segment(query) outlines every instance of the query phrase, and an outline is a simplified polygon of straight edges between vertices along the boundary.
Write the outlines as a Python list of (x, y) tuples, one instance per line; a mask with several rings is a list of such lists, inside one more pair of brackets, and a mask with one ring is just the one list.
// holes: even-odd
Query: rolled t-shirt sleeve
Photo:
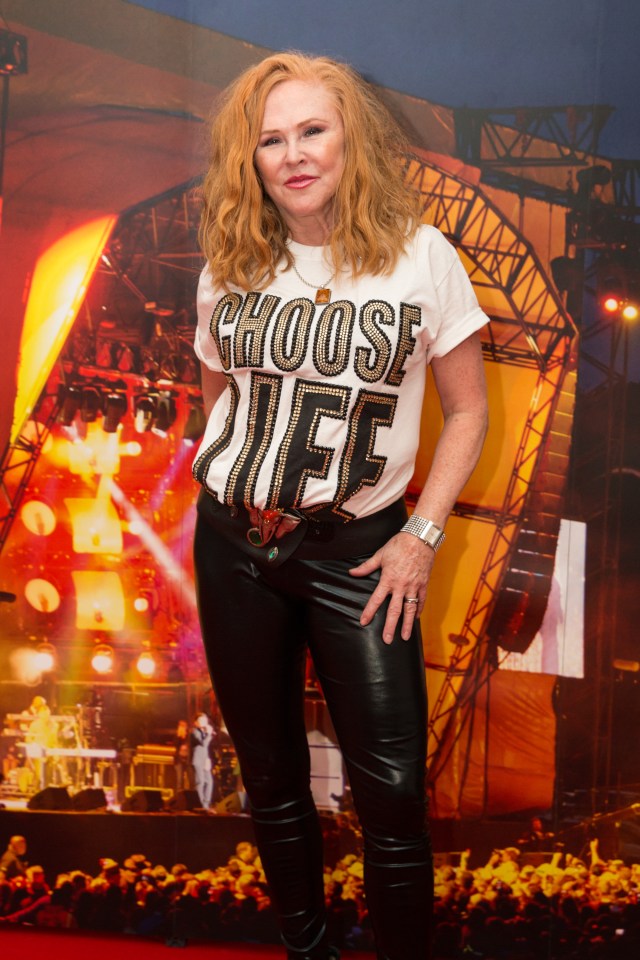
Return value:
[(194, 350), (197, 357), (202, 362), (211, 370), (217, 372), (224, 372), (215, 341), (211, 333), (210, 325), (216, 299), (216, 294), (213, 287), (208, 266), (205, 266), (200, 276), (197, 292), (197, 324), (194, 341)]
[(473, 333), (480, 329), (488, 322), (488, 318), (481, 308), (472, 285), (456, 250), (445, 240), (449, 249), (449, 267), (436, 285), (436, 293), (440, 315), (437, 334), (428, 348), (428, 359), (444, 356)]

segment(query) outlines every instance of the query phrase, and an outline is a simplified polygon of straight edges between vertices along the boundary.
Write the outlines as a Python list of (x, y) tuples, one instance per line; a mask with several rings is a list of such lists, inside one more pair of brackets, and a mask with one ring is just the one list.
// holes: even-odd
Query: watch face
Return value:
[(424, 541), (436, 551), (444, 540), (444, 532), (433, 524), (424, 532), (423, 537)]

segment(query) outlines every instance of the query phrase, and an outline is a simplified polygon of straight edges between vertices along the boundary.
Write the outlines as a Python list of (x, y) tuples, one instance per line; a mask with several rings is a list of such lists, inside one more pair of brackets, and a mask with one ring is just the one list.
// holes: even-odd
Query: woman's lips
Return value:
[(292, 177), (285, 182), (285, 186), (296, 189), (302, 188), (314, 182), (318, 178), (311, 176), (300, 176), (296, 177)]

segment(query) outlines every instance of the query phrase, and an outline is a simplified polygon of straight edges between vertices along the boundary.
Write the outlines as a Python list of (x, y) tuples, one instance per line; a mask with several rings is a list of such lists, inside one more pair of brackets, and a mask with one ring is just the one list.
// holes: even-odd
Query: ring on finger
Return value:
[(404, 599), (404, 603), (407, 604), (418, 604), (419, 602), (419, 598), (408, 597)]

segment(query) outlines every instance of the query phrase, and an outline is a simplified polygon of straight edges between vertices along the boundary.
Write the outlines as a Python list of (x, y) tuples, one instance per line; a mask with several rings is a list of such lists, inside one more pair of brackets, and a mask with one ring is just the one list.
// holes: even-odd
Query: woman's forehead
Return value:
[(338, 111), (338, 105), (332, 92), (320, 81), (296, 79), (286, 79), (275, 85), (266, 97), (263, 114), (263, 125), (283, 119), (289, 119), (294, 116), (312, 116), (317, 117), (318, 112), (323, 113), (327, 112), (333, 114)]

